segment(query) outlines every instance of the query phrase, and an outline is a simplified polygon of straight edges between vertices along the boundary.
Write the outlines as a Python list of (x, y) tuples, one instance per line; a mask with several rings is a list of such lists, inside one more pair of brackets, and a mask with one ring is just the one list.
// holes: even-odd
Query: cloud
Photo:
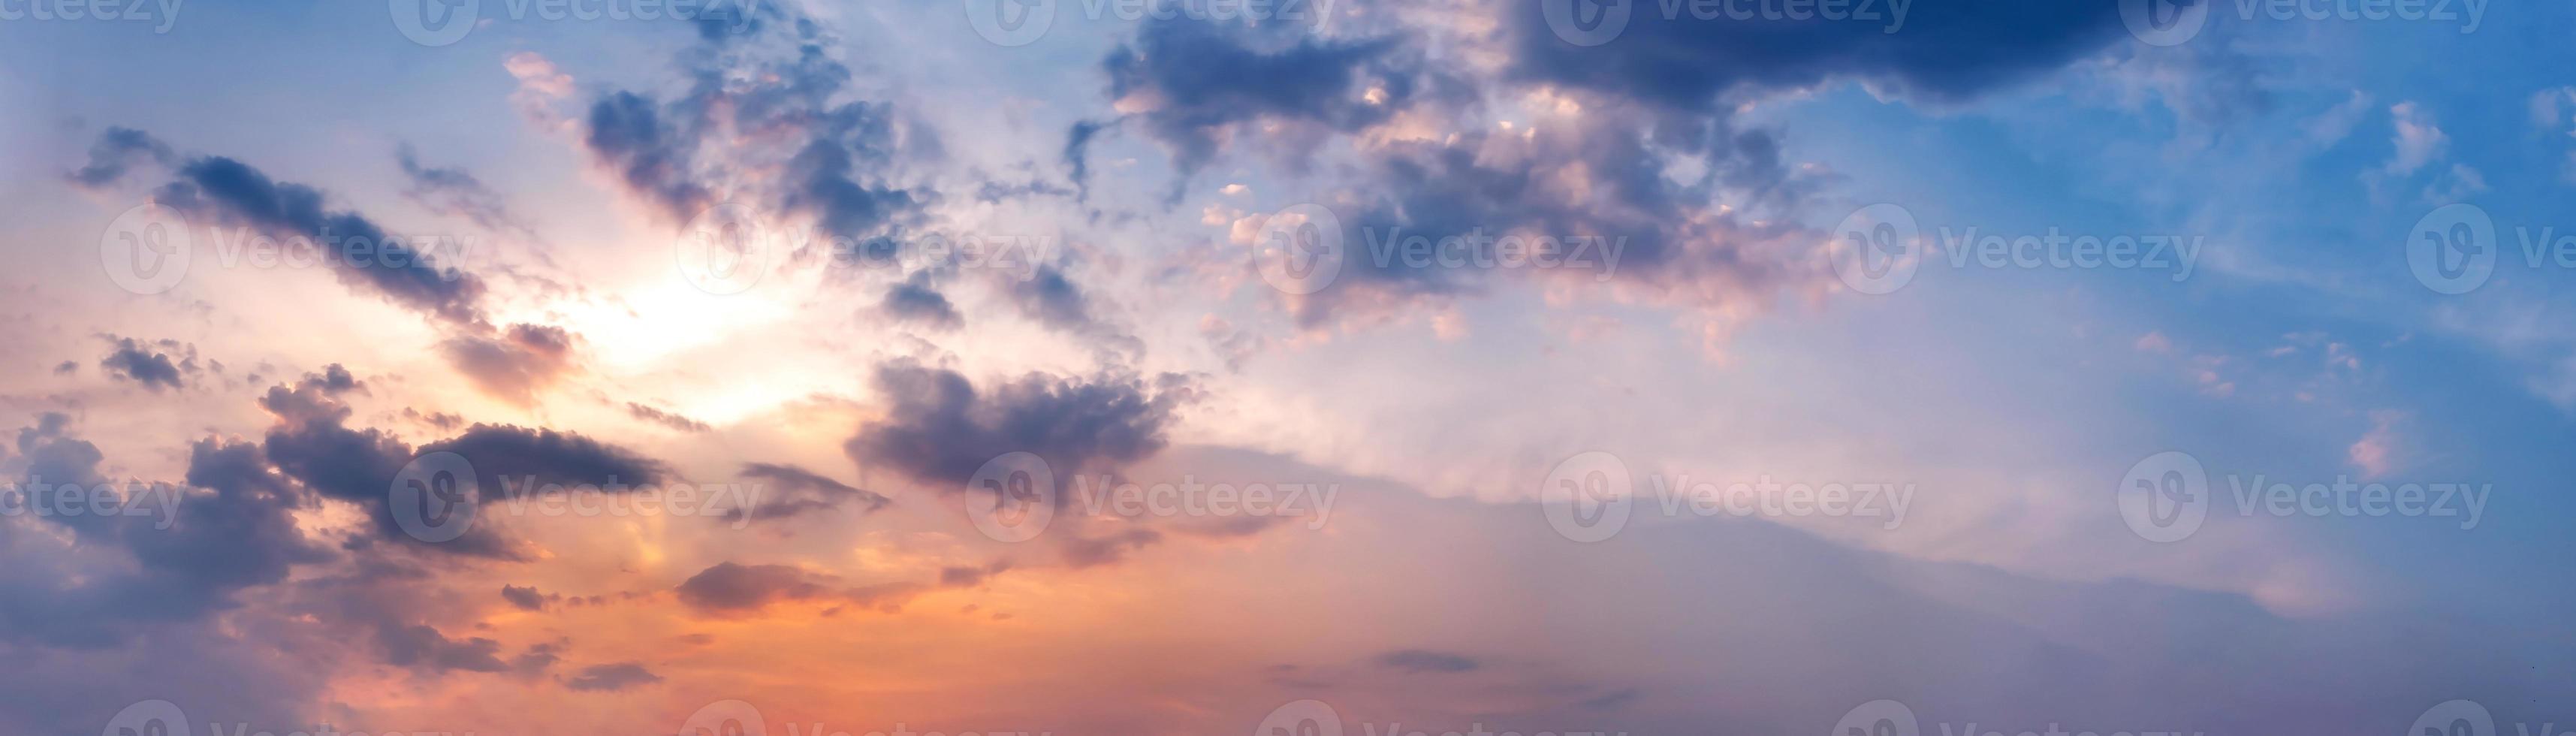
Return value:
[(2442, 157), (2448, 146), (2448, 139), (2429, 114), (2417, 102), (2407, 101), (2391, 106), (2390, 111), (2395, 132), (2392, 144), (2395, 150), (2383, 169), (2387, 174), (2401, 177), (2411, 175), (2429, 163)]
[(868, 423), (843, 446), (848, 455), (864, 465), (890, 467), (924, 483), (962, 490), (968, 478), (991, 459), (1012, 452), (1030, 452), (1046, 460), (1061, 478), (1092, 467), (1135, 461), (1163, 448), (1174, 410), (1195, 396), (1187, 378), (1167, 373), (1149, 382), (1139, 377), (1111, 374), (1076, 380), (1033, 374), (980, 391), (959, 373), (903, 360), (877, 366), (872, 383), (891, 403), (884, 419)]
[(177, 158), (169, 146), (146, 132), (125, 127), (110, 127), (94, 142), (89, 152), (89, 163), (67, 176), (75, 186), (93, 189), (105, 187), (121, 179), (135, 162), (147, 162), (168, 166)]
[(406, 143), (398, 148), (397, 159), (409, 185), (403, 193), (406, 198), (434, 212), (463, 217), (488, 230), (514, 233), (534, 238), (535, 231), (510, 210), (506, 198), (491, 189), (470, 173), (460, 168), (425, 166), (419, 162), (411, 145)]
[[(765, 482), (770, 496), (750, 512), (752, 520), (781, 519), (855, 503), (859, 505), (861, 514), (876, 512), (891, 504), (892, 500), (881, 494), (853, 487), (793, 465), (761, 463), (747, 463), (739, 473), (742, 478)], [(736, 508), (726, 513), (727, 520), (739, 518), (745, 511)]]
[(549, 603), (560, 600), (560, 596), (541, 593), (538, 589), (532, 586), (520, 586), (504, 585), (500, 592), (502, 598), (515, 607), (529, 611), (540, 611)]
[(630, 416), (683, 432), (701, 433), (711, 431), (712, 427), (706, 423), (668, 411), (636, 402), (628, 402), (626, 406)]
[(682, 583), (676, 590), (680, 602), (704, 613), (726, 614), (754, 611), (776, 602), (814, 599), (829, 595), (832, 578), (786, 565), (742, 565), (728, 561), (707, 568)]
[(931, 271), (926, 268), (889, 289), (881, 306), (882, 310), (899, 321), (916, 324), (939, 330), (954, 330), (963, 326), (963, 318), (949, 300), (929, 283)]
[(1579, 47), (1560, 38), (1545, 19), (1543, 3), (1484, 0), (1500, 20), (1511, 47), (1510, 74), (1518, 78), (1573, 87), (1679, 110), (1713, 110), (1749, 95), (1810, 87), (1837, 80), (1857, 80), (1883, 92), (1931, 102), (1953, 102), (2049, 72), (2126, 38), (2114, 3), (2058, 3), (2053, 0), (1918, 0), (1902, 18), (1902, 24), (1852, 21), (1703, 20), (1686, 14), (1670, 18), (1640, 6), (1614, 42)]
[(484, 282), (418, 250), (419, 244), (389, 237), (389, 233), (361, 213), (326, 210), (322, 191), (300, 184), (276, 181), (254, 168), (228, 157), (210, 156), (193, 158), (178, 168), (177, 179), (157, 189), (156, 200), (183, 212), (220, 222), (255, 228), (274, 238), (316, 243), (330, 256), (325, 259), (343, 284), (368, 292), (395, 304), (452, 325), (473, 327), (484, 322), (481, 300), (486, 290)]
[(521, 406), (533, 405), (538, 394), (554, 385), (574, 370), (573, 351), (577, 337), (559, 327), (530, 324), (517, 324), (498, 334), (471, 334), (455, 336), (439, 344), (439, 350), (452, 366), (485, 394)]
[[(167, 340), (150, 345), (128, 338), (111, 338), (114, 350), (100, 362), (101, 368), (112, 377), (136, 382), (154, 391), (182, 388), (184, 384), (182, 373), (196, 371), (193, 346), (184, 346)], [(166, 353), (152, 351), (153, 347), (183, 350), (181, 359), (175, 361)]]
[(662, 682), (663, 678), (651, 672), (639, 663), (633, 661), (587, 667), (565, 681), (566, 686), (574, 691), (595, 692), (624, 690), (634, 686)]
[(1476, 660), (1462, 655), (1419, 649), (1408, 649), (1389, 652), (1376, 657), (1373, 661), (1378, 665), (1403, 672), (1416, 674), (1431, 673), (1457, 673), (1473, 671), (1483, 666)]
[[(70, 533), (68, 547), (9, 534), (17, 516), (0, 525), (0, 540), (22, 562), (0, 580), (0, 640), (57, 647), (92, 648), (115, 646), (151, 627), (193, 623), (238, 605), (234, 592), (284, 581), (293, 565), (331, 560), (331, 553), (306, 538), (293, 514), (309, 505), (306, 497), (268, 472), (256, 446), (207, 438), (189, 447), (186, 485), (136, 481), (117, 482), (112, 488), (145, 514), (85, 515), (39, 515), (31, 517)], [(106, 458), (96, 446), (74, 435), (68, 416), (48, 413), (17, 433), (6, 467), (17, 475), (11, 487), (33, 493), (59, 493), (66, 484), (94, 490), (111, 482), (98, 470)]]

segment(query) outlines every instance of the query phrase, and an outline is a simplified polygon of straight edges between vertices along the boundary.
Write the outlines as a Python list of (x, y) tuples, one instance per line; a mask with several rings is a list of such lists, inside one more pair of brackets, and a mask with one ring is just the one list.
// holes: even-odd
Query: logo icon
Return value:
[(1290, 702), (1275, 709), (1256, 726), (1254, 736), (1342, 736), (1343, 724), (1339, 712), (1328, 704), (1317, 700), (1308, 699)]
[(2499, 251), (2494, 222), (2487, 212), (2475, 205), (2460, 202), (2437, 209), (2420, 219), (2410, 232), (2407, 250), (2409, 266), (2419, 281), (2435, 292), (2447, 295), (2465, 294), (2482, 286), (2495, 271)]
[(434, 47), (450, 45), (462, 40), (473, 30), (479, 18), (479, 0), (388, 0), (389, 11), (394, 24), (405, 37), (420, 45)]
[(2120, 0), (2119, 8), (2122, 19), (2131, 34), (2141, 42), (2151, 46), (2172, 47), (2190, 41), (2200, 33), (2207, 21), (2212, 0)]
[(192, 252), (192, 236), (185, 217), (176, 210), (156, 203), (146, 203), (127, 210), (111, 222), (100, 238), (100, 254), (108, 278), (119, 287), (134, 294), (158, 294), (174, 288), (186, 276)]
[(170, 701), (156, 699), (139, 702), (126, 707), (110, 719), (100, 736), (190, 736), (190, 728), (184, 712)]
[(2179, 451), (2167, 451), (2150, 456), (2136, 463), (2123, 478), (2117, 492), (2117, 505), (2123, 519), (2132, 531), (2151, 542), (2170, 543), (2192, 536), (2205, 520), (2211, 502), (2208, 478), (2204, 467), (2193, 455)]
[(1919, 721), (1911, 708), (1898, 701), (1883, 699), (1865, 703), (1850, 710), (1839, 720), (1828, 736), (1920, 736)]
[(715, 702), (701, 708), (685, 721), (675, 736), (767, 736), (765, 722), (760, 711), (749, 703), (739, 700), (724, 700)]
[(434, 452), (415, 457), (397, 474), (389, 491), (389, 510), (397, 523), (407, 534), (423, 542), (442, 543), (462, 537), (472, 527), (479, 497), (478, 481), (472, 466), (464, 457), (452, 452)]
[(1540, 491), (1541, 507), (1551, 526), (1562, 536), (1579, 543), (1592, 543), (1609, 539), (1623, 528), (1631, 512), (1633, 481), (1625, 462), (1609, 452), (1591, 451), (1575, 455), (1558, 463), (1547, 477)]
[(2435, 705), (2420, 715), (2405, 736), (2496, 736), (2497, 730), (2491, 713), (2481, 704), (2471, 700), (2455, 699)]
[(970, 24), (978, 34), (991, 43), (1006, 47), (1021, 47), (1037, 41), (1050, 29), (1055, 17), (1055, 0), (962, 0)]
[(720, 296), (740, 293), (753, 287), (765, 276), (778, 235), (753, 207), (735, 202), (724, 202), (711, 207), (694, 217), (675, 239), (675, 261), (684, 279), (702, 292)]
[(1845, 218), (1833, 232), (1827, 253), (1835, 273), (1845, 285), (1860, 293), (1875, 295), (1889, 294), (1907, 285), (1919, 269), (1922, 259), (1919, 249), (1920, 227), (1910, 211), (1899, 205), (1883, 203), (1860, 208)]
[(1049, 525), (1056, 510), (1056, 487), (1051, 468), (1045, 460), (1030, 452), (1021, 451), (1004, 454), (988, 461), (969, 479), (966, 506), (970, 521), (987, 537), (1004, 543), (1016, 543), (1035, 538)]
[(1542, 14), (1553, 32), (1561, 39), (1576, 46), (1587, 47), (1599, 46), (1618, 37), (1630, 21), (1632, 9), (1630, 0), (1540, 0)]
[(1264, 280), (1281, 292), (1293, 295), (1313, 294), (1329, 286), (1342, 270), (1347, 253), (1340, 221), (1331, 210), (1320, 205), (1305, 203), (1283, 209), (1267, 218), (1253, 240), (1255, 266)]

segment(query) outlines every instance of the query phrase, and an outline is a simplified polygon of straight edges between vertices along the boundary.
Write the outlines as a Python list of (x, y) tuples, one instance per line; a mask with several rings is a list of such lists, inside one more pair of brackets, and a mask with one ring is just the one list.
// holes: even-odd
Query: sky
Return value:
[(606, 734), (701, 736), (964, 734), (2103, 736), (2142, 734), (2556, 736), (2576, 727), (2576, 580), (2565, 573), (2576, 514), (2576, 219), (2554, 207), (2576, 189), (2575, 5), (2459, 0), (388, 0), (0, 1), (0, 449), (0, 734)]

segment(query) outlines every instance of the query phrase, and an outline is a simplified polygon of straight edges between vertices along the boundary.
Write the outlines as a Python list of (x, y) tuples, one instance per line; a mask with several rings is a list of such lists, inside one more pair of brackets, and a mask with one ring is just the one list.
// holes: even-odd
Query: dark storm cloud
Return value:
[(1138, 377), (1106, 375), (1082, 381), (1035, 374), (980, 391), (958, 372), (899, 361), (878, 366), (872, 384), (892, 402), (885, 419), (867, 424), (845, 444), (845, 452), (864, 465), (891, 467), (925, 483), (958, 489), (985, 463), (1005, 453), (1027, 451), (1047, 460), (1060, 478), (1092, 467), (1135, 461), (1163, 448), (1174, 411), (1194, 395), (1185, 378), (1167, 373), (1150, 383)]
[[(760, 482), (768, 498), (750, 512), (752, 520), (789, 518), (809, 512), (837, 508), (845, 504), (857, 504), (863, 514), (881, 510), (893, 501), (884, 495), (851, 486), (793, 465), (761, 463), (750, 463), (743, 466), (739, 477)], [(728, 520), (739, 518), (745, 511), (736, 508), (725, 515)]]

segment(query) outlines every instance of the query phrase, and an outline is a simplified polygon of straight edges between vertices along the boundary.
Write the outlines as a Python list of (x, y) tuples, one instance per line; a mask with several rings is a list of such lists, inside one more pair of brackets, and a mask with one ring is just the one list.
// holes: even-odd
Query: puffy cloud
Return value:
[(1164, 447), (1173, 412), (1196, 393), (1185, 377), (1166, 373), (1149, 383), (1140, 377), (1111, 375), (1075, 380), (1033, 374), (980, 391), (960, 373), (907, 360), (879, 365), (872, 382), (892, 403), (885, 418), (865, 425), (845, 445), (845, 451), (861, 464), (889, 466), (925, 483), (959, 489), (984, 463), (1009, 452), (1030, 452), (1048, 461), (1058, 475), (1141, 459)]

